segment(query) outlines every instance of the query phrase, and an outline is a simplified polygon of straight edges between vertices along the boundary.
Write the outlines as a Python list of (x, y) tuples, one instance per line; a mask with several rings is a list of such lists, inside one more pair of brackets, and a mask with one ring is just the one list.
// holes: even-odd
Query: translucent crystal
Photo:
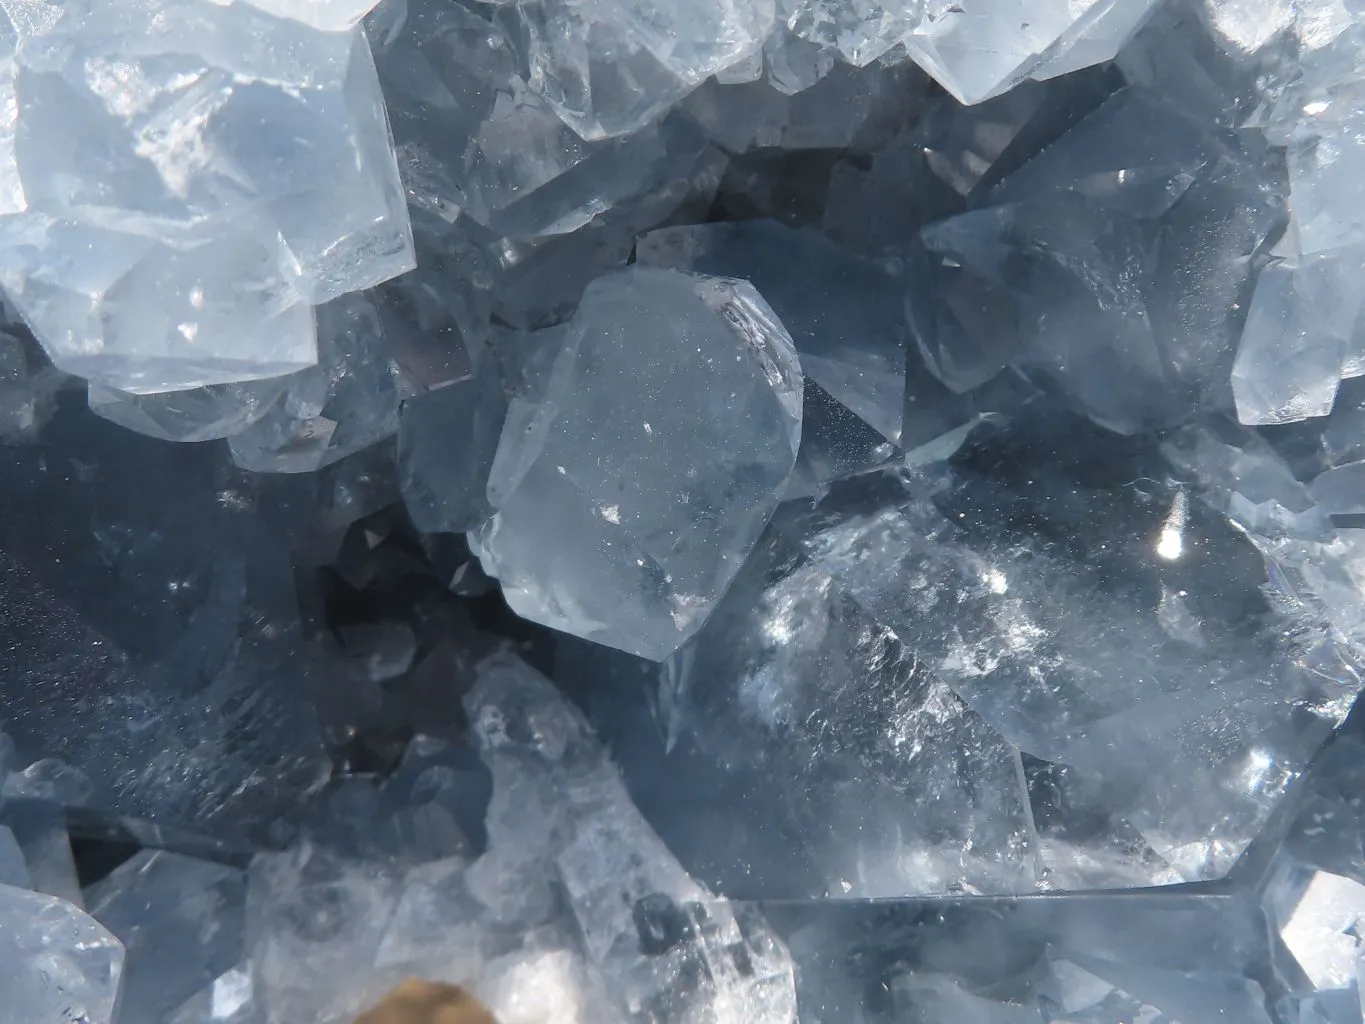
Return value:
[[(538, 849), (554, 859), (589, 960), (600, 970), (610, 993), (629, 1017), (643, 1016), (671, 1024), (704, 1018), (722, 1024), (787, 1024), (796, 1018), (791, 964), (785, 949), (757, 915), (714, 899), (684, 871), (634, 807), (606, 753), (580, 716), (549, 682), (512, 657), (500, 657), (483, 664), (478, 683), (465, 703), (494, 780), (494, 802), (505, 801), (508, 851)], [(550, 785), (561, 826), (547, 831), (533, 806), (548, 795), (531, 781)]]
[(803, 38), (837, 49), (851, 64), (867, 64), (899, 44), (954, 97), (966, 104), (978, 103), (1006, 91), (1031, 75), (1046, 77), (1112, 59), (1154, 6), (1149, 0), (1111, 0), (1065, 5), (970, 3), (951, 5), (920, 0), (912, 4), (894, 4), (879, 0), (785, 0), (781, 7), (791, 29)]
[[(525, 416), (543, 393), (563, 338), (563, 329), (553, 328), (541, 332), (503, 335), (498, 352), (483, 353), (472, 377), (406, 400), (400, 412), (399, 439), (400, 484), (408, 510), (418, 528), (429, 532), (474, 530), (493, 512), (487, 497), (488, 481), (509, 407), (517, 417)], [(451, 437), (465, 439), (459, 448), (451, 446)]]
[(614, 22), (592, 18), (591, 9), (576, 3), (561, 3), (556, 0), (527, 0), (516, 5), (520, 26), (528, 42), (529, 86), (545, 98), (562, 120), (583, 139), (592, 140), (628, 134), (652, 122), (699, 83), (683, 79), (642, 44), (627, 28)]
[[(1187, 421), (1200, 407), (1229, 408), (1232, 365), (1255, 260), (1284, 223), (1276, 156), (1250, 133), (1236, 138), (1184, 115), (1166, 98), (1129, 87), (1114, 95), (991, 191), (992, 204), (930, 225), (922, 232), (927, 262), (909, 270), (911, 323), (931, 365), (949, 386), (961, 390), (977, 385), (1010, 361), (1031, 380), (1112, 429), (1127, 433)], [(1133, 140), (1157, 138), (1156, 146)]]
[(76, 870), (67, 825), (66, 812), (60, 805), (46, 800), (8, 797), (0, 808), (0, 821), (15, 843), (23, 859), (23, 872), (27, 880), (24, 887), (62, 899), (78, 907), (85, 906)]
[(814, 83), (793, 93), (780, 87), (773, 72), (754, 81), (725, 85), (713, 78), (686, 99), (681, 108), (700, 123), (711, 139), (733, 152), (772, 147), (785, 149), (844, 148), (882, 123), (903, 116), (903, 109), (913, 102), (923, 80), (912, 65), (860, 68), (838, 64)]
[(378, 0), (246, 0), (252, 5), (282, 18), (291, 18), (313, 27), (328, 31), (337, 31), (355, 26), (376, 4)]
[[(313, 319), (293, 269), (284, 265), (275, 244), (241, 232), (216, 238), (184, 251), (138, 235), (66, 221), (40, 221), (35, 216), (0, 227), (8, 236), (0, 253), (0, 283), (58, 368), (118, 390), (146, 394), (283, 375), (311, 365), (317, 358)], [(46, 269), (54, 254), (62, 254), (59, 265)]]
[(164, 1019), (164, 1024), (265, 1024), (265, 1016), (256, 992), (256, 987), (249, 971), (242, 967), (235, 967), (220, 976), (189, 999)]
[(156, 1021), (236, 964), (242, 956), (246, 879), (239, 869), (164, 852), (141, 851), (87, 891), (87, 911), (121, 940), (126, 950), (120, 1006), (121, 1013), (134, 1020)]
[(0, 885), (26, 889), (32, 888), (32, 882), (23, 853), (11, 828), (6, 825), (0, 825)]
[(95, 383), (88, 385), (88, 402), (92, 412), (130, 430), (167, 441), (192, 442), (228, 437), (240, 432), (266, 414), (270, 407), (290, 386), (289, 377), (233, 384), (223, 384), (153, 395), (137, 395), (114, 390)]
[(237, 466), (259, 472), (306, 472), (316, 470), (392, 435), (397, 429), (398, 408), (403, 392), (389, 342), (389, 329), (370, 293), (353, 293), (317, 308), (319, 363), (291, 377), (271, 406), (231, 437), (230, 447)]
[(1178, 890), (1139, 897), (1097, 893), (1058, 899), (999, 899), (976, 897), (888, 902), (826, 901), (792, 905), (772, 912), (789, 934), (807, 1002), (840, 1019), (855, 1019), (870, 986), (876, 991), (879, 1009), (889, 1019), (941, 1024), (1106, 1024), (1241, 1021), (1253, 1024), (1299, 1020), (1269, 1011), (1266, 986), (1267, 924), (1253, 903), (1237, 894), (1201, 894)]
[(1361, 212), (1365, 196), (1365, 116), (1355, 106), (1355, 98), (1348, 93), (1333, 103), (1323, 102), (1312, 105), (1310, 109), (1326, 108), (1318, 116), (1305, 119), (1295, 131), (1289, 145), (1290, 205), (1293, 217), (1293, 236), (1299, 252), (1309, 254), (1359, 244), (1365, 240), (1365, 216)]
[(910, 54), (952, 94), (963, 103), (976, 103), (1003, 92), (1037, 71), (1049, 75), (1048, 64), (1055, 59), (1061, 68), (1069, 56), (1075, 65), (1095, 56), (1102, 60), (1114, 56), (1154, 4), (1136, 0), (1136, 9), (1111, 14), (1113, 5), (1102, 0), (1090, 3), (1043, 6), (1018, 0), (1010, 4), (974, 3), (952, 6), (928, 3), (924, 18), (903, 42)]
[(0, 446), (0, 513), (8, 525), (0, 565), (6, 636), (0, 685), (8, 732), (25, 764), (58, 757), (88, 780), (83, 804), (90, 813), (156, 820), (159, 825), (201, 828), (220, 836), (260, 827), (264, 790), (311, 786), (325, 763), (313, 704), (302, 691), (310, 662), (289, 648), (297, 641), (297, 606), (284, 542), (260, 507), (239, 480), (225, 487), (225, 454), (218, 445), (172, 445), (124, 431), (91, 414), (78, 391), (65, 396), (48, 427), (32, 446)]
[[(697, 746), (736, 775), (736, 784), (765, 793), (750, 857), (765, 866), (749, 879), (759, 893), (790, 898), (828, 891), (867, 895), (1144, 885), (1222, 876), (1258, 833), (1289, 784), (1331, 730), (1359, 684), (1355, 660), (1302, 575), (1300, 556), (1265, 539), (1264, 555), (1243, 532), (1272, 525), (1229, 521), (1181, 484), (1151, 485), (1163, 472), (1153, 450), (1038, 417), (1029, 427), (980, 426), (949, 462), (908, 481), (873, 475), (838, 486), (808, 514), (794, 504), (776, 517), (768, 539), (705, 628), (667, 667), (662, 705), (675, 708)], [(1264, 610), (1306, 632), (1270, 647), (1243, 638), (1241, 622), (1260, 621), (1264, 582), (1274, 576), (1299, 597)], [(1304, 694), (1313, 711), (1293, 727), (1265, 699), (1260, 680), (1274, 676), (1278, 693)], [(803, 834), (801, 860), (763, 835)], [(1207, 558), (1221, 566), (1217, 584), (1198, 567)], [(1325, 571), (1332, 556), (1321, 546), (1311, 555)], [(895, 810), (914, 793), (910, 818)], [(1237, 485), (1250, 492), (1251, 467)]]
[(791, 335), (806, 376), (894, 443), (900, 442), (903, 397), (905, 392), (906, 344), (899, 289), (894, 279), (872, 263), (852, 258), (814, 232), (795, 231), (774, 221), (749, 221), (731, 224), (713, 224), (660, 229), (645, 236), (637, 243), (636, 263), (708, 275), (739, 278), (748, 281), (764, 296)]
[(490, 977), (480, 985), (480, 994), (495, 1015), (495, 1020), (509, 1024), (532, 1024), (544, 1020), (559, 1024), (590, 1024), (594, 1020), (611, 1019), (603, 1016), (612, 1012), (594, 1003), (587, 967), (582, 958), (569, 950), (549, 950), (510, 955), (500, 959), (490, 970)]
[(118, 941), (95, 921), (62, 899), (0, 885), (0, 977), (0, 987), (5, 993), (5, 1014), (17, 1022), (87, 1021), (91, 1024), (114, 1024), (124, 953)]
[(530, 85), (546, 98), (566, 122), (585, 140), (623, 134), (640, 128), (711, 75), (738, 62), (760, 49), (773, 24), (772, 0), (704, 0), (698, 4), (680, 5), (652, 0), (611, 0), (605, 3), (555, 3), (544, 0), (528, 0), (517, 9), (529, 42)]
[(26, 19), (24, 44), (15, 79), (17, 119), (14, 135), (23, 214), (8, 221), (2, 284), (59, 366), (124, 391), (158, 392), (279, 375), (313, 362), (308, 305), (393, 277), (412, 266), (412, 241), (382, 103), (367, 43), (360, 32), (320, 32), (242, 4), (222, 5), (185, 0), (167, 4), (148, 2), (112, 6), (81, 2), (56, 20)]
[[(801, 414), (800, 369), (791, 339), (758, 293), (746, 283), (642, 267), (603, 277), (590, 286), (568, 330), (543, 400), (524, 417), (509, 417), (493, 467), (488, 496), (498, 513), (475, 537), (483, 567), (499, 578), (510, 604), (528, 618), (650, 657), (664, 658), (700, 626), (751, 548), (787, 483), (799, 445)], [(635, 384), (624, 393), (619, 383), (628, 378)]]
[(1267, 896), (1280, 938), (1312, 987), (1318, 990), (1347, 989), (1357, 980), (1361, 960), (1360, 939), (1355, 930), (1365, 913), (1365, 885), (1353, 879), (1325, 871), (1293, 870), (1286, 865), (1274, 880)]
[(0, 438), (13, 441), (33, 438), (52, 413), (55, 395), (65, 376), (52, 367), (27, 329), (16, 326), (0, 332)]
[(1358, 362), (1365, 337), (1358, 337), (1357, 323), (1361, 309), (1361, 298), (1350, 285), (1365, 268), (1365, 251), (1354, 250), (1303, 257), (1289, 257), (1266, 266), (1259, 275), (1233, 367), (1232, 384), (1239, 420), (1247, 424), (1286, 423), (1330, 413), (1349, 356)]
[(381, 981), (369, 973), (397, 894), (397, 881), (386, 865), (347, 861), (329, 852), (306, 845), (284, 854), (259, 856), (251, 866), (248, 899), (248, 926), (255, 940), (252, 958), (252, 974), (262, 987), (270, 1024), (323, 1024), (342, 1014), (354, 1014), (383, 992), (371, 992)]
[(912, 118), (886, 143), (868, 155), (850, 154), (836, 165), (823, 218), (824, 230), (842, 246), (877, 256), (899, 251), (924, 224), (965, 210), (1034, 155), (1037, 148), (1054, 140), (1099, 105), (1117, 85), (1111, 71), (1099, 70), (1042, 83), (1026, 82), (1000, 96), (973, 106), (964, 106), (949, 97), (941, 97), (927, 105), (919, 118)]

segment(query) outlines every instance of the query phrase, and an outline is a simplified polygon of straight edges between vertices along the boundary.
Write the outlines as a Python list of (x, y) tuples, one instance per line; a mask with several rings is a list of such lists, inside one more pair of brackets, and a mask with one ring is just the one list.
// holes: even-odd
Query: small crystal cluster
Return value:
[(0, 1024), (1230, 1024), (1364, 1024), (1365, 869), (1365, 561), (1365, 18), (1339, 0), (57, 0), (0, 0)]

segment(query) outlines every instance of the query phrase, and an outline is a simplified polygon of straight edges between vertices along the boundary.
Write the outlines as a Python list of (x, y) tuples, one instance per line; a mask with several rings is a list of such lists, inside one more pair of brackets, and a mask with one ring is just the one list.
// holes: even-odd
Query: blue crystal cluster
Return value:
[(1365, 1024), (1365, 610), (1365, 7), (1341, 0), (0, 0), (0, 1024)]

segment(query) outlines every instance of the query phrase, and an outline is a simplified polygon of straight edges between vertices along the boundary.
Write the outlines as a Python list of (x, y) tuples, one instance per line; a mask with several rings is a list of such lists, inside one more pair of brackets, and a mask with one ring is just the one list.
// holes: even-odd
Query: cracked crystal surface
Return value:
[(433, 1024), (432, 1014), (530, 1024), (1361, 1024), (1365, 747), (1357, 701), (1365, 636), (1365, 225), (1361, 204), (1365, 29), (1351, 0), (0, 0), (0, 1021), (24, 1024)]

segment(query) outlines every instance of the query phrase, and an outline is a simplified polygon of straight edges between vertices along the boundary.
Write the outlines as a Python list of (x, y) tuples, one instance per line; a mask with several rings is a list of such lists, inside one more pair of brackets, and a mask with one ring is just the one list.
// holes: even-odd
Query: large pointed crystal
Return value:
[(544, 397), (521, 413), (508, 416), (492, 471), (488, 495), (497, 512), (475, 537), (483, 567), (499, 578), (513, 609), (533, 620), (652, 658), (666, 657), (699, 628), (751, 549), (786, 486), (801, 438), (801, 373), (793, 342), (771, 309), (748, 283), (641, 267), (602, 277), (590, 286), (568, 330)]

